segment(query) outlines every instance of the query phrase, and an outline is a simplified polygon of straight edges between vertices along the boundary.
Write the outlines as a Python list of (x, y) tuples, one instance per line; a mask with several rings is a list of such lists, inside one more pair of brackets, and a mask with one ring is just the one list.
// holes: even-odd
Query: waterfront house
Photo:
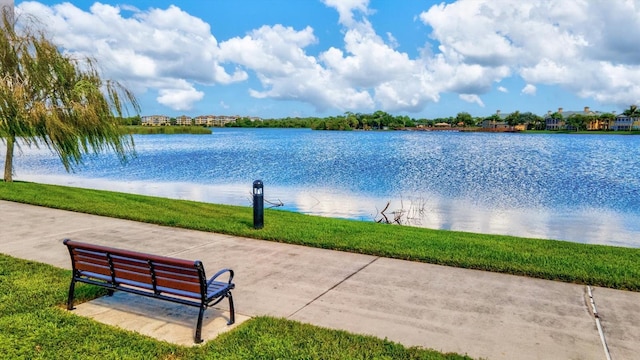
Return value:
[(564, 111), (561, 106), (555, 114), (548, 111), (545, 117), (545, 122), (546, 130), (576, 130), (574, 126), (569, 125), (567, 120), (572, 116), (586, 116), (591, 118), (585, 124), (587, 130), (603, 130), (608, 128), (608, 121), (600, 118), (601, 112), (597, 111), (593, 111), (587, 106), (581, 111)]
[(640, 117), (632, 117), (627, 115), (621, 114), (614, 119), (611, 129), (617, 131), (621, 131), (640, 130)]
[[(505, 119), (506, 119), (507, 115), (501, 114), (501, 110), (497, 110), (495, 116), (492, 116), (483, 120), (481, 126), (483, 129), (487, 129), (491, 130), (496, 129), (505, 129), (509, 128), (509, 126)], [(495, 119), (499, 117), (499, 120)]]
[(507, 118), (511, 114), (502, 114), (500, 110), (497, 110), (495, 116), (492, 116), (483, 120), (481, 124), (482, 129), (488, 131), (504, 132), (505, 131), (525, 131), (527, 128), (527, 124), (517, 124), (513, 126), (509, 125)]

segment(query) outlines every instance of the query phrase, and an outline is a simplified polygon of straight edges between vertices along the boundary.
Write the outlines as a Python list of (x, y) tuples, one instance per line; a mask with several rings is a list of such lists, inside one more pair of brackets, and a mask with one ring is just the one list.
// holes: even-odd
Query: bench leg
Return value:
[(202, 325), (204, 312), (206, 307), (202, 304), (199, 311), (199, 315), (196, 328), (195, 339), (195, 343), (200, 343), (203, 341), (201, 336), (202, 330)]
[(72, 279), (69, 289), (67, 305), (67, 309), (69, 310), (73, 310), (74, 291), (75, 287), (75, 280)]
[(234, 322), (235, 324), (235, 313), (233, 300), (231, 292), (228, 292), (227, 295), (229, 302), (230, 319), (227, 324), (228, 325), (232, 325)]

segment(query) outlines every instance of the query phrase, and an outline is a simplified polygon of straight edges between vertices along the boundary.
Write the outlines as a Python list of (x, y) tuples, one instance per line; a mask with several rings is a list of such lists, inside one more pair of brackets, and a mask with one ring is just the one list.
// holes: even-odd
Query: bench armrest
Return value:
[(233, 270), (226, 268), (223, 269), (219, 271), (210, 278), (207, 282), (207, 286), (208, 286), (213, 282), (215, 281), (217, 277), (218, 277), (226, 272), (230, 273), (229, 274), (228, 283), (231, 284), (234, 276), (234, 274)]

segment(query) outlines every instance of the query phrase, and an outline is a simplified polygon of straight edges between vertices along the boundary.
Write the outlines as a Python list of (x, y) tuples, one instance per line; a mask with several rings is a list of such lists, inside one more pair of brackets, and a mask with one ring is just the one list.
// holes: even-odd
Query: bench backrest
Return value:
[(170, 294), (202, 300), (206, 295), (206, 278), (201, 261), (192, 261), (125, 250), (75, 241), (67, 239), (63, 242), (68, 248), (71, 256), (74, 275), (98, 280), (118, 286), (125, 286), (140, 289), (158, 294)]

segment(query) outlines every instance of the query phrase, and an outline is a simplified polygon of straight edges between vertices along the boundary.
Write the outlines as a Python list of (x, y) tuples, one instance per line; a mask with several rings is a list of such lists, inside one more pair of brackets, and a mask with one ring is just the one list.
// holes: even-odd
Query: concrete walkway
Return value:
[[(268, 315), (384, 338), (410, 346), (418, 346), (490, 359), (607, 359), (607, 351), (612, 359), (637, 359), (640, 353), (640, 293), (622, 291), (471, 270), (347, 253), (160, 226), (0, 201), (0, 218), (2, 222), (0, 253), (70, 269), (69, 255), (61, 239), (67, 238), (127, 249), (202, 261), (210, 275), (224, 266), (236, 271), (234, 298), (240, 322), (251, 316)], [(85, 306), (83, 314), (102, 321), (178, 343), (191, 344), (197, 309), (160, 302), (156, 305), (124, 293), (110, 298), (97, 299)], [(207, 310), (204, 331), (205, 341), (225, 329), (226, 300), (218, 311)], [(124, 321), (108, 311), (117, 311), (134, 317)], [(590, 291), (599, 317), (593, 315)]]

